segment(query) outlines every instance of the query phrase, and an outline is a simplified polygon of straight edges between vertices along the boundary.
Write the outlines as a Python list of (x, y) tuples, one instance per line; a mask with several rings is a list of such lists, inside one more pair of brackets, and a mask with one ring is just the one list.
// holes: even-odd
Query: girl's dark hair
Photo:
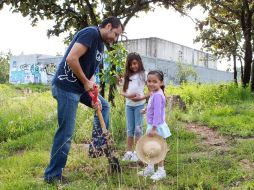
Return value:
[(139, 68), (137, 72), (143, 72), (145, 75), (144, 71), (145, 71), (142, 60), (139, 54), (134, 52), (133, 53), (129, 53), (127, 57), (125, 68), (124, 79), (123, 91), (124, 91), (125, 93), (128, 88), (129, 83), (130, 79), (130, 77), (134, 74), (132, 70), (131, 71), (130, 66), (133, 60), (137, 60), (137, 61), (139, 64)]
[[(164, 80), (164, 75), (162, 71), (158, 70), (153, 70), (149, 71), (148, 75), (156, 75), (161, 82), (165, 81)], [(162, 85), (161, 88), (164, 93), (165, 85)]]
[(112, 16), (109, 17), (103, 20), (100, 26), (102, 28), (104, 28), (109, 22), (112, 26), (112, 28), (118, 28), (121, 24), (122, 31), (124, 31), (124, 27), (119, 18)]

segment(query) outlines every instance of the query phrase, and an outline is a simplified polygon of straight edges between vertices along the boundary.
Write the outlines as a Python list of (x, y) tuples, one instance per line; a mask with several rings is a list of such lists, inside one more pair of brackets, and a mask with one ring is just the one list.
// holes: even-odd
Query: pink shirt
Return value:
[(146, 113), (147, 119), (147, 123), (153, 126), (158, 126), (156, 125), (163, 124), (165, 121), (165, 105), (166, 103), (165, 96), (162, 90), (161, 89), (156, 92), (151, 94), (148, 102), (147, 111), (147, 115)]

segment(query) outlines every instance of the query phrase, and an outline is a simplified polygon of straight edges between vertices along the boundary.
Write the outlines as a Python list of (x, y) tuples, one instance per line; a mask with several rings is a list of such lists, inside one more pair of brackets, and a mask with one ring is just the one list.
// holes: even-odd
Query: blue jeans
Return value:
[[(91, 107), (91, 99), (87, 93), (82, 94), (78, 94), (65, 91), (61, 89), (54, 85), (52, 88), (52, 93), (53, 97), (57, 100), (58, 108), (57, 106), (58, 116), (58, 128), (54, 137), (49, 166), (46, 168), (44, 176), (45, 179), (50, 181), (51, 180), (62, 175), (62, 171), (66, 164), (68, 155), (75, 126), (76, 114), (78, 103), (80, 102), (90, 107)], [(92, 138), (97, 140), (94, 140), (97, 148), (105, 144), (105, 138), (100, 135), (94, 133), (94, 131), (98, 131), (101, 135), (102, 133), (97, 114), (95, 114), (94, 117)], [(102, 113), (105, 123), (107, 130), (109, 127), (109, 121), (110, 107), (107, 101), (100, 95), (99, 96), (102, 106)]]
[(53, 142), (50, 159), (50, 163), (46, 169), (44, 175), (45, 180), (51, 180), (57, 177), (61, 176), (63, 170), (65, 166), (67, 161), (67, 157), (70, 149), (71, 141), (73, 134), (75, 126), (76, 115), (77, 109), (81, 94), (78, 94), (66, 91), (54, 85), (52, 87), (52, 95), (57, 101), (58, 126), (58, 128), (54, 137)]
[(141, 114), (141, 110), (144, 108), (144, 104), (137, 106), (130, 106), (126, 105), (126, 116), (127, 132), (127, 136), (130, 137), (138, 137), (142, 136), (143, 132), (143, 114)]

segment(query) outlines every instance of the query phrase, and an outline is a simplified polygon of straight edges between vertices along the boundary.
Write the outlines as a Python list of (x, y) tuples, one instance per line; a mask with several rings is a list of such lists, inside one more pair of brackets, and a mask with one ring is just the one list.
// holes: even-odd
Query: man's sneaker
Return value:
[(135, 162), (137, 162), (139, 160), (137, 156), (136, 152), (133, 152), (131, 157), (130, 160), (130, 161)]
[(132, 156), (132, 152), (126, 152), (123, 157), (122, 160), (123, 161), (129, 161), (130, 160)]
[(157, 170), (151, 177), (151, 179), (156, 181), (159, 180), (160, 180), (166, 177), (166, 171), (164, 170)]
[(154, 168), (151, 167), (147, 167), (141, 171), (138, 172), (139, 177), (140, 176), (144, 176), (144, 177), (148, 176), (152, 176), (154, 173)]

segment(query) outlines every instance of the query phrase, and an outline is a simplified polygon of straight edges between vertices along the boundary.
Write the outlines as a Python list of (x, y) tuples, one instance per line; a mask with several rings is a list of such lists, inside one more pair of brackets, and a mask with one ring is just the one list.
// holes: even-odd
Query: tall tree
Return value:
[(195, 40), (197, 42), (202, 42), (204, 48), (212, 53), (219, 58), (226, 58), (230, 61), (233, 57), (233, 62), (234, 80), (237, 85), (237, 74), (236, 59), (242, 59), (242, 52), (241, 45), (242, 38), (241, 31), (233, 18), (229, 18), (226, 20), (223, 18), (228, 17), (227, 12), (221, 10), (212, 9), (214, 10), (210, 10), (209, 15), (206, 19), (198, 23), (197, 29), (199, 33)]
[[(219, 23), (223, 28), (224, 34), (230, 35), (231, 41), (234, 41), (234, 36), (239, 38), (242, 34), (242, 41), (243, 39), (242, 48), (244, 53), (244, 57), (243, 82), (244, 87), (248, 86), (250, 82), (250, 76), (254, 74), (252, 55), (253, 45), (252, 38), (253, 40), (253, 31), (254, 17), (253, 19), (254, 11), (254, 1), (252, 0), (233, 1), (231, 0), (197, 0), (195, 1), (193, 0), (191, 4), (193, 6), (199, 4), (208, 12), (208, 16), (212, 19), (207, 18), (210, 22), (213, 18), (213, 21)], [(254, 76), (251, 79), (251, 90), (254, 91)], [(224, 47), (226, 41), (217, 42), (222, 46), (220, 47)], [(251, 69), (252, 66), (252, 71)]]

